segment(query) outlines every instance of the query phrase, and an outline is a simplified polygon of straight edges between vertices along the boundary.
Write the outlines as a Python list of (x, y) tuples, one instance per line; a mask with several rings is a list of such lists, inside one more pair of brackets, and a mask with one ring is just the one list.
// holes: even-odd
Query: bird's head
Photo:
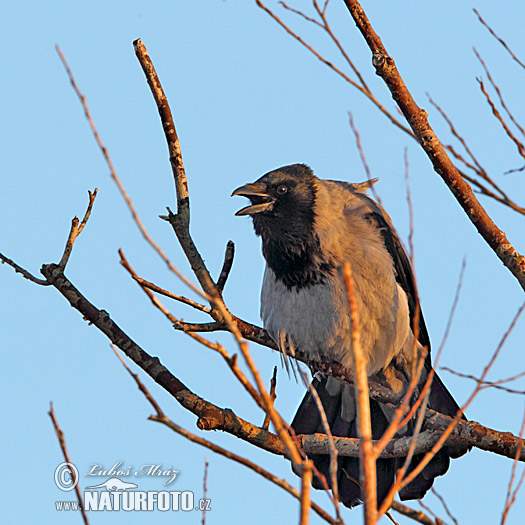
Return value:
[(251, 201), (250, 205), (243, 208), (236, 213), (237, 216), (250, 215), (254, 222), (256, 233), (263, 236), (292, 235), (303, 237), (305, 233), (313, 227), (316, 186), (317, 179), (310, 168), (302, 163), (282, 167), (265, 174), (255, 182), (237, 188), (232, 194), (246, 197)]
[(252, 217), (256, 234), (262, 237), (262, 250), (268, 266), (272, 270), (277, 280), (281, 281), (290, 289), (299, 289), (324, 282), (327, 277), (332, 274), (335, 267), (330, 257), (322, 253), (319, 236), (316, 232), (316, 220), (319, 204), (317, 200), (322, 181), (316, 178), (311, 169), (302, 163), (282, 167), (267, 173), (255, 182), (236, 189), (232, 195), (241, 195), (251, 200), (250, 205), (238, 211), (235, 215), (242, 216), (248, 215)]

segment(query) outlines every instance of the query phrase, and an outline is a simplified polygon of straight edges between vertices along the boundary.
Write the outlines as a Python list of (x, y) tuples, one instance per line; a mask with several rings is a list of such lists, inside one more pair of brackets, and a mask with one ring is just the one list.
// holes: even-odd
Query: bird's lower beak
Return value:
[(268, 211), (274, 206), (274, 199), (266, 192), (266, 184), (255, 182), (256, 183), (247, 184), (236, 189), (232, 194), (232, 196), (240, 195), (249, 198), (251, 202), (251, 205), (241, 209), (235, 214), (236, 216), (253, 215), (266, 211)]

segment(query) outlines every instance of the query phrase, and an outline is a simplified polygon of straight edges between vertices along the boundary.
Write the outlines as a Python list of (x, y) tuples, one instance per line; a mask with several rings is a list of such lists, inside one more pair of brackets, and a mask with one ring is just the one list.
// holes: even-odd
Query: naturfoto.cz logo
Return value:
[[(159, 511), (163, 512), (172, 511), (211, 511), (210, 501), (207, 497), (196, 500), (193, 492), (188, 490), (178, 491), (140, 491), (136, 483), (125, 481), (114, 475), (125, 476), (162, 476), (167, 478), (163, 484), (167, 485), (174, 481), (179, 472), (170, 468), (165, 470), (159, 465), (143, 465), (140, 469), (134, 470), (132, 466), (121, 470), (122, 462), (118, 462), (110, 470), (105, 470), (99, 465), (93, 466), (86, 476), (105, 476), (109, 474), (114, 474), (100, 483), (87, 487), (81, 494), (84, 511)], [(62, 463), (56, 467), (54, 478), (55, 483), (60, 490), (67, 492), (73, 490), (77, 486), (79, 478), (77, 467), (71, 463)], [(61, 511), (79, 510), (80, 506), (78, 500), (70, 501), (55, 501), (56, 510)]]

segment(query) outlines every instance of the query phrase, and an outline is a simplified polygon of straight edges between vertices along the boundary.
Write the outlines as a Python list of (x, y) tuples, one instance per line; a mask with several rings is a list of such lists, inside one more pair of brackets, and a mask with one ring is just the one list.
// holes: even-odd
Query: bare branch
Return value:
[(479, 232), (500, 259), (516, 278), (524, 290), (525, 288), (525, 257), (521, 256), (508, 240), (504, 232), (498, 228), (478, 201), (468, 183), (463, 179), (454, 165), (428, 122), (427, 112), (419, 108), (409, 92), (396, 67), (393, 59), (388, 54), (380, 39), (373, 29), (363, 9), (357, 0), (344, 0), (349, 11), (367, 43), (373, 55), (373, 64), (378, 75), (384, 80), (392, 95), (432, 163), (436, 172), (440, 175)]
[[(264, 329), (256, 325), (246, 322), (235, 316), (231, 317), (237, 325), (237, 327), (244, 338), (248, 340), (269, 348), (273, 350), (278, 350), (277, 346), (275, 343)], [(201, 323), (191, 323), (179, 321), (174, 328), (178, 330), (198, 332), (226, 331), (230, 332), (228, 325), (223, 322)]]
[(317, 20), (308, 16), (303, 12), (299, 10), (293, 8), (287, 5), (284, 1), (279, 2), (284, 9), (289, 11), (299, 16), (305, 20), (321, 28), (323, 28), (323, 24)]
[(452, 134), (462, 146), (471, 159), (473, 163), (464, 158), (451, 144), (444, 147), (458, 160), (471, 170), (479, 177), (490, 185), (495, 190), (493, 191), (479, 180), (459, 170), (458, 171), (463, 178), (475, 186), (480, 193), (494, 199), (503, 204), (520, 213), (525, 215), (525, 208), (521, 207), (511, 200), (507, 193), (490, 177), (467, 144), (465, 140), (459, 133), (449, 117), (441, 107), (427, 94), (429, 101), (437, 110), (447, 123)]
[(406, 127), (402, 124), (383, 106), (373, 94), (353, 80), (345, 73), (338, 68), (328, 60), (321, 55), (311, 46), (293, 31), (265, 5), (259, 0), (255, 0), (258, 7), (259, 7), (263, 10), (289, 34), (294, 38), (313, 54), (316, 58), (329, 67), (346, 81), (362, 93), (390, 120), (392, 124), (411, 136), (413, 135), (409, 128)]
[(222, 409), (203, 399), (195, 394), (166, 368), (162, 365), (157, 357), (152, 357), (138, 345), (114, 322), (106, 311), (98, 309), (83, 296), (65, 276), (56, 264), (43, 265), (42, 272), (49, 281), (83, 317), (87, 322), (94, 325), (116, 346), (141, 368), (156, 382), (173, 396), (181, 405), (199, 418), (198, 423), (199, 428), (206, 430), (216, 429), (225, 431), (266, 450), (275, 451), (284, 451), (278, 437), (243, 420), (227, 409)]
[[(190, 210), (188, 188), (180, 145), (169, 105), (161, 84), (148, 53), (140, 38), (133, 43), (137, 57), (145, 75), (158, 109), (168, 146), (170, 161), (173, 173), (177, 197), (177, 212), (175, 216), (168, 207), (168, 219), (173, 228), (198, 280), (206, 294), (207, 299), (211, 291), (215, 291), (215, 286), (207, 269), (189, 234)], [(202, 295), (200, 289), (198, 293)]]
[[(207, 448), (214, 452), (239, 463), (249, 468), (275, 484), (282, 488), (296, 498), (301, 501), (301, 494), (284, 480), (277, 477), (251, 461), (196, 435), (181, 427), (166, 416), (156, 401), (137, 375), (131, 371), (114, 347), (112, 347), (125, 368), (132, 377), (140, 390), (156, 411), (156, 415), (152, 415), (148, 418), (153, 421), (159, 422), (191, 441)], [(310, 502), (310, 507), (329, 523), (334, 524), (336, 523), (326, 512), (313, 502)]]
[[(513, 459), (521, 440), (509, 433), (501, 432), (485, 427), (474, 421), (461, 421), (451, 435), (452, 442), (456, 443), (460, 442), (474, 446), (478, 448), (508, 457)], [(398, 408), (401, 398), (375, 381), (370, 381), (369, 385), (371, 397), (379, 402), (388, 404), (394, 408)], [(453, 420), (449, 417), (438, 413), (428, 408), (426, 412), (425, 429), (441, 432)], [(348, 378), (352, 375), (337, 363), (332, 362), (316, 363), (316, 369), (324, 373), (331, 375), (340, 380), (352, 384)], [(244, 337), (257, 342), (270, 348), (275, 348), (273, 342), (268, 338), (268, 345), (265, 339), (267, 335), (263, 329), (247, 323), (246, 333), (244, 326), (239, 325)], [(309, 449), (309, 445), (315, 447), (319, 444), (317, 439), (307, 444), (308, 438), (302, 436), (302, 446), (306, 453), (329, 453), (329, 446), (327, 440), (321, 448)], [(354, 453), (343, 452), (338, 442), (339, 438), (334, 438), (336, 446), (340, 455), (347, 455), (358, 456), (357, 447), (358, 441), (354, 441)], [(434, 434), (435, 439), (428, 441), (430, 447), (423, 449), (416, 448), (416, 454), (423, 452), (436, 443), (438, 434)], [(296, 352), (296, 359), (307, 363), (306, 357)], [(386, 448), (379, 457), (394, 457), (388, 452)], [(403, 448), (403, 452), (395, 455), (395, 457), (405, 456), (408, 449)], [(519, 461), (525, 461), (525, 453), (521, 453)], [(402, 440), (394, 440), (388, 443), (396, 443), (401, 444)], [(224, 326), (212, 329), (227, 330)], [(192, 330), (201, 325), (191, 325)], [(404, 417), (412, 417), (410, 413)], [(350, 437), (347, 442), (351, 443)], [(257, 337), (252, 336), (257, 333)], [(373, 445), (377, 446), (378, 442)]]
[[(220, 408), (198, 396), (161, 364), (158, 358), (150, 356), (114, 323), (107, 312), (98, 309), (84, 297), (54, 264), (43, 266), (42, 271), (49, 281), (83, 317), (87, 322), (94, 325), (156, 382), (172, 395), (181, 405), (199, 418), (198, 427), (204, 430), (222, 430), (267, 451), (280, 455), (285, 455), (285, 449), (277, 436), (238, 417), (230, 410)], [(525, 449), (523, 449), (523, 440), (507, 432), (500, 432), (481, 425), (477, 422), (461, 420), (450, 434), (450, 443), (462, 443), (514, 459), (519, 449), (519, 461), (525, 461)], [(426, 442), (425, 451), (434, 444), (454, 419), (427, 408), (424, 426), (429, 433), (424, 432), (419, 436), (415, 454), (423, 452), (418, 446)], [(297, 436), (306, 454), (329, 453), (329, 444), (325, 435), (324, 446), (318, 436)], [(393, 407), (400, 401), (398, 396), (381, 385), (370, 382), (370, 397)], [(405, 437), (390, 442), (379, 457), (394, 457), (405, 456), (409, 443)], [(339, 454), (358, 456), (358, 440), (349, 438), (334, 438), (334, 442)], [(320, 366), (321, 371), (332, 374), (337, 378), (348, 382), (344, 371), (335, 362), (332, 366)]]
[(214, 321), (215, 322), (201, 323), (192, 323), (186, 322), (179, 320), (175, 320), (173, 324), (174, 329), (186, 332), (207, 332), (224, 331), (228, 331), (228, 328), (222, 323)]
[(457, 139), (473, 162), (473, 164), (466, 159), (450, 145), (445, 146), (445, 149), (449, 151), (453, 156), (482, 179), (486, 181), (497, 193), (495, 193), (477, 179), (470, 176), (459, 170), (458, 171), (463, 178), (475, 186), (482, 194), (492, 198), (518, 212), (525, 215), (525, 208), (519, 206), (511, 200), (507, 194), (488, 174), (467, 144), (465, 140), (459, 133), (449, 117), (441, 107), (427, 94), (429, 101), (437, 110), (448, 125), (451, 133)]
[(87, 120), (97, 143), (105, 159), (110, 171), (110, 175), (126, 203), (135, 223), (139, 229), (144, 238), (164, 261), (170, 270), (199, 295), (202, 296), (202, 291), (193, 284), (180, 272), (176, 268), (160, 247), (149, 234), (144, 225), (123, 185), (118, 176), (110, 157), (109, 152), (102, 141), (90, 112), (86, 99), (80, 90), (65, 58), (58, 44), (56, 50), (63, 64), (74, 90), (78, 97), (82, 105)]
[(319, 7), (317, 0), (313, 0), (315, 8), (323, 22), (323, 26), (325, 30), (338, 49), (341, 54), (353, 71), (366, 92), (371, 94), (371, 91), (360, 72), (354, 64), (344, 49), (340, 42), (336, 37), (332, 31), (327, 19), (326, 14), (326, 9), (328, 2), (328, 0), (325, 4), (322, 10)]
[[(213, 343), (195, 333), (187, 330), (183, 330), (190, 336), (201, 344), (219, 353), (224, 359), (236, 377), (259, 406), (264, 410), (264, 404), (260, 396), (241, 370), (237, 364), (237, 355), (230, 356), (224, 347), (217, 342)], [(156, 296), (146, 287), (142, 287), (143, 290), (153, 303), (169, 320), (174, 326), (182, 322), (175, 318)], [(138, 283), (137, 275), (125, 257), (123, 251), (119, 249), (119, 254), (121, 257), (121, 264), (131, 275)]]
[(377, 514), (381, 515), (389, 509), (393, 501), (395, 495), (402, 486), (404, 476), (409, 468), (414, 455), (418, 437), (425, 417), (425, 411), (430, 393), (430, 388), (428, 388), (424, 395), (421, 396), (423, 400), (417, 417), (414, 430), (407, 455), (401, 468), (397, 472), (395, 481), (384, 500), (379, 509)]
[(300, 517), (300, 525), (309, 525), (309, 512), (311, 504), (310, 494), (312, 478), (312, 463), (310, 460), (306, 460), (304, 464), (302, 475), (301, 491), (300, 504), (301, 502)]
[(442, 108), (432, 98), (429, 93), (426, 93), (428, 100), (437, 110), (448, 125), (451, 133), (458, 141), (464, 149), (475, 165), (475, 166), (470, 165), (459, 156), (457, 158), (461, 159), (463, 163), (470, 167), (481, 177), (491, 184), (499, 191), (498, 187), (494, 183), (487, 175), (486, 171), (475, 156), (463, 137), (460, 135), (452, 121)]
[(370, 404), (366, 363), (360, 340), (360, 328), (357, 301), (355, 296), (351, 265), (346, 261), (343, 267), (343, 274), (350, 307), (352, 347), (354, 362), (355, 393), (357, 410), (357, 433), (361, 441), (360, 448), (360, 485), (364, 493), (361, 497), (365, 507), (365, 525), (374, 525), (378, 520), (377, 504), (376, 461), (372, 441), (370, 408)]

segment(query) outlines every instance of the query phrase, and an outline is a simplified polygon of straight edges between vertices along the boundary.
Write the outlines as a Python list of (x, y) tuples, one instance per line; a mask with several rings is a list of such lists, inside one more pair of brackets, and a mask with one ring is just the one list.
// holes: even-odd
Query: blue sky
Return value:
[[(58, 43), (69, 61), (118, 172), (149, 231), (184, 273), (191, 274), (169, 226), (157, 217), (174, 204), (174, 191), (164, 138), (154, 103), (131, 45), (139, 36), (148, 48), (171, 104), (189, 179), (192, 208), (192, 234), (213, 275), (218, 274), (227, 240), (236, 242), (236, 257), (224, 297), (232, 312), (257, 324), (263, 260), (249, 220), (233, 216), (242, 203), (229, 197), (233, 189), (280, 165), (307, 162), (321, 178), (363, 181), (365, 177), (346, 112), (353, 112), (378, 191), (404, 240), (409, 230), (404, 178), (404, 148), (408, 148), (415, 219), (415, 260), (423, 310), (435, 349), (441, 342), (464, 256), (467, 264), (460, 304), (440, 364), (478, 376), (523, 300), (523, 291), (477, 233), (416, 144), (395, 129), (362, 96), (304, 50), (251, 1), (176, 2), (10, 2), (4, 6), (1, 24), (4, 46), (0, 84), (2, 189), (0, 196), (0, 250), (37, 275), (41, 264), (59, 261), (72, 216), (84, 214), (88, 190), (100, 189), (91, 219), (76, 244), (66, 274), (95, 305), (110, 312), (115, 321), (148, 352), (155, 355), (195, 392), (257, 424), (264, 416), (234, 380), (220, 357), (173, 330), (118, 264), (117, 249), (121, 247), (141, 275), (177, 293), (189, 293), (143, 241), (111, 179), (53, 46)], [(55, 501), (69, 498), (54, 485), (53, 474), (62, 457), (47, 411), (52, 400), (73, 460), (83, 475), (92, 464), (161, 465), (181, 471), (173, 489), (201, 492), (205, 456), (210, 460), (208, 492), (213, 504), (208, 524), (294, 522), (299, 514), (296, 500), (252, 473), (146, 420), (151, 410), (98, 331), (87, 325), (54, 289), (34, 286), (4, 265), (0, 268), (0, 346), (2, 350), (3, 448), (2, 505), (5, 522), (71, 523), (80, 518), (55, 511)], [(525, 10), (521, 2), (427, 3), (408, 1), (402, 3), (381, 1), (362, 4), (419, 104), (429, 110), (430, 121), (445, 144), (451, 142), (447, 127), (427, 101), (426, 91), (446, 110), (487, 169), (522, 206), (525, 202), (524, 174), (502, 175), (524, 163), (490, 114), (475, 78), (484, 74), (471, 49), (476, 45), (522, 124), (523, 72), (479, 23), (471, 9), (475, 7), (523, 59), (522, 22)], [(475, 450), (452, 464), (446, 476), (435, 483), (460, 523), (499, 523), (511, 467), (510, 460)], [(491, 428), (518, 433), (523, 413), (523, 397), (490, 390), (481, 393), (468, 410), (467, 416)], [(341, 3), (333, 0), (328, 12), (338, 35), (381, 100), (392, 109), (389, 94), (371, 69), (369, 52)], [(287, 463), (221, 433), (204, 436), (255, 461), (299, 486)], [(523, 371), (524, 321), (520, 320), (489, 377), (497, 379)], [(201, 522), (199, 513), (101, 513), (91, 516), (92, 523)], [(521, 253), (525, 252), (524, 217), (482, 197), (488, 212)], [(291, 419), (305, 389), (279, 367), (277, 408)], [(170, 417), (195, 432), (195, 419), (145, 376), (144, 380)], [(284, 15), (299, 32), (338, 65), (340, 58), (319, 31), (295, 17)], [(459, 402), (466, 400), (474, 384), (443, 371), (439, 373)], [(269, 380), (279, 355), (251, 345), (262, 375)], [(519, 524), (525, 511), (523, 496), (510, 513), (507, 524)], [(171, 312), (187, 320), (205, 319), (175, 303)], [(424, 501), (443, 517), (438, 501), (431, 495)], [(216, 335), (232, 351), (236, 351), (229, 335)], [(349, 523), (362, 511), (344, 511)], [(158, 479), (140, 484), (156, 491)], [(327, 505), (324, 494), (315, 494), (318, 501)], [(96, 484), (83, 476), (81, 486)], [(525, 389), (523, 380), (512, 387)]]

